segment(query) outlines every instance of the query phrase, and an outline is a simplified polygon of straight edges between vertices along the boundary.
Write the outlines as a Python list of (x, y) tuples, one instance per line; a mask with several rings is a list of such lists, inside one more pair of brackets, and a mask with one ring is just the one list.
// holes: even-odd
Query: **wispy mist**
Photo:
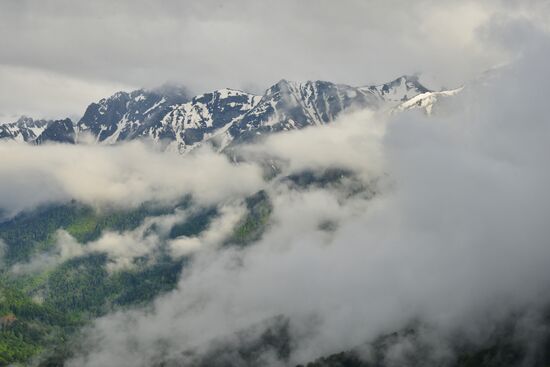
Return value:
[[(536, 315), (547, 306), (550, 276), (547, 272), (550, 204), (547, 193), (550, 177), (547, 165), (549, 128), (543, 95), (535, 87), (550, 82), (550, 72), (543, 66), (549, 51), (544, 37), (543, 49), (524, 48), (522, 58), (489, 81), (472, 85), (448, 107), (454, 112), (429, 118), (419, 113), (402, 114), (387, 121), (360, 113), (346, 116), (332, 126), (273, 136), (260, 146), (247, 147), (246, 151), (287, 158), (294, 169), (345, 166), (360, 174), (366, 187), (373, 183), (363, 178), (379, 174), (374, 197), (361, 195), (343, 197), (331, 188), (292, 190), (276, 180), (268, 189), (275, 207), (270, 228), (260, 241), (247, 248), (199, 251), (176, 290), (156, 300), (152, 309), (121, 312), (103, 317), (89, 330), (85, 354), (76, 357), (69, 365), (101, 366), (109, 363), (124, 366), (151, 365), (161, 360), (181, 364), (190, 363), (222, 339), (234, 346), (240, 332), (282, 315), (288, 319), (292, 351), (284, 362), (265, 357), (276, 365), (302, 363), (323, 355), (348, 349), (381, 335), (402, 329), (415, 322), (429, 326), (422, 339), (436, 349), (442, 362), (453, 356), (448, 343), (457, 333), (474, 343), (482, 342), (499, 322), (516, 313), (528, 314), (522, 333), (525, 342), (537, 340)], [(392, 351), (394, 360), (399, 361), (400, 351), (411, 347), (406, 339)], [(303, 141), (305, 149), (294, 149), (293, 141)], [(321, 225), (329, 221), (338, 224), (328, 230)], [(286, 139), (288, 149), (280, 148), (280, 139)], [(326, 150), (336, 152), (320, 160)]]
[(0, 181), (0, 207), (5, 211), (4, 215), (12, 215), (24, 209), (31, 209), (41, 204), (59, 201), (76, 200), (99, 207), (120, 206), (132, 207), (147, 201), (169, 202), (180, 199), (185, 195), (192, 194), (201, 203), (212, 203), (228, 197), (254, 193), (263, 184), (262, 173), (258, 167), (245, 163), (237, 165), (231, 164), (226, 157), (204, 149), (183, 159), (178, 153), (164, 152), (139, 142), (109, 147), (93, 145), (83, 145), (69, 146), (65, 145), (35, 146), (2, 142), (0, 146), (1, 163), (0, 168), (0, 177), (8, 178)]

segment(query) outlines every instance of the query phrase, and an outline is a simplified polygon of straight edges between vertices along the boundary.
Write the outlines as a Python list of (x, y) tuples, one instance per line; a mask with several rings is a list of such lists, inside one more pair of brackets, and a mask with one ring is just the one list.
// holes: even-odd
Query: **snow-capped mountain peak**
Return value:
[(419, 94), (430, 92), (430, 90), (423, 86), (419, 81), (417, 76), (412, 76), (404, 75), (394, 80), (384, 84), (362, 87), (361, 90), (367, 90), (380, 96), (385, 102), (396, 103), (403, 102)]
[(81, 119), (75, 124), (68, 120), (46, 121), (23, 117), (15, 123), (0, 125), (0, 139), (4, 138), (40, 144), (48, 141), (71, 142), (87, 141), (86, 134), (98, 143), (109, 144), (136, 139), (148, 139), (185, 153), (208, 141), (215, 142), (218, 149), (253, 139), (264, 134), (330, 123), (342, 112), (355, 108), (397, 111), (419, 107), (428, 110), (442, 96), (453, 92), (433, 92), (424, 87), (415, 76), (402, 76), (385, 84), (357, 87), (325, 81), (311, 81), (299, 82), (282, 79), (268, 88), (262, 96), (234, 89), (224, 88), (192, 97), (181, 87), (165, 86), (151, 90), (141, 89), (130, 92), (119, 92), (90, 104)]
[(4, 124), (0, 124), (0, 139), (9, 139), (21, 142), (27, 142), (35, 140), (44, 130), (49, 122), (45, 120), (35, 120), (29, 117), (25, 116), (21, 116), (16, 122)]

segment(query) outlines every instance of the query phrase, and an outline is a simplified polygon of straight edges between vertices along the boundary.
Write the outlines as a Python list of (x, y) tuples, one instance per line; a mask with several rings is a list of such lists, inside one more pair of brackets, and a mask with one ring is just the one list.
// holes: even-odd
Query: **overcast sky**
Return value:
[(429, 85), (436, 88), (461, 84), (489, 67), (505, 62), (511, 56), (499, 44), (488, 40), (487, 31), (496, 20), (513, 15), (537, 19), (543, 23), (548, 20), (548, 2), (527, 0), (475, 1), (398, 0), (296, 1), (292, 0), (268, 1), (244, 0), (231, 1), (121, 0), (76, 1), (72, 0), (2, 0), (0, 7), (0, 121), (11, 121), (23, 113), (35, 117), (60, 117), (81, 115), (88, 103), (121, 90), (157, 86), (166, 82), (179, 83), (198, 93), (221, 87), (235, 87), (260, 92), (281, 78), (296, 80), (321, 79), (357, 85), (386, 81), (403, 74), (421, 72)]

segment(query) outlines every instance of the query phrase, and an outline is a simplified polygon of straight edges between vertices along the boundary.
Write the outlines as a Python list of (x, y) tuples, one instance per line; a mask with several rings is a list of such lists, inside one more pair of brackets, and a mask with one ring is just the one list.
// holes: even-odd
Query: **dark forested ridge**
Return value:
[[(513, 317), (500, 326), (488, 337), (480, 343), (472, 344), (465, 339), (457, 340), (445, 350), (446, 355), (437, 354), (442, 351), (434, 349), (433, 345), (425, 344), (413, 329), (380, 337), (372, 343), (354, 349), (333, 354), (296, 367), (375, 367), (408, 366), (414, 367), (429, 366), (470, 367), (512, 367), (516, 366), (545, 367), (550, 366), (550, 334), (548, 330), (536, 338), (518, 339), (518, 327)], [(546, 320), (546, 330), (550, 323)]]

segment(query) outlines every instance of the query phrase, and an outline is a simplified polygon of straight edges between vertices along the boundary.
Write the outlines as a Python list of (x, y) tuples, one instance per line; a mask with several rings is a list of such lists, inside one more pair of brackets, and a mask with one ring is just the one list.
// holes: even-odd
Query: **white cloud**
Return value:
[[(406, 113), (390, 122), (384, 133), (365, 140), (375, 152), (380, 146), (384, 171), (391, 178), (380, 183), (378, 195), (369, 201), (361, 197), (343, 200), (332, 190), (289, 191), (282, 188), (272, 188), (274, 208), (273, 222), (263, 239), (250, 248), (198, 253), (195, 261), (184, 275), (177, 290), (156, 300), (152, 311), (132, 311), (113, 314), (100, 319), (90, 331), (86, 356), (77, 356), (69, 365), (98, 366), (114, 362), (121, 366), (149, 365), (161, 358), (176, 363), (186, 363), (186, 350), (207, 351), (213, 340), (232, 338), (236, 332), (279, 315), (289, 317), (295, 350), (286, 364), (303, 363), (318, 356), (347, 349), (384, 333), (398, 330), (416, 319), (434, 327), (442, 358), (449, 356), (446, 342), (455, 331), (476, 343), (493, 331), (493, 323), (515, 311), (527, 309), (535, 313), (548, 303), (550, 276), (547, 270), (550, 230), (546, 222), (550, 212), (547, 190), (550, 180), (547, 164), (549, 131), (544, 96), (530, 88), (550, 82), (550, 73), (544, 67), (549, 48), (547, 44), (539, 44), (544, 50), (529, 54), (489, 83), (473, 86), (455, 101), (458, 114), (428, 118), (420, 114)], [(287, 135), (290, 149), (284, 152), (289, 160), (317, 165), (317, 150), (308, 145), (323, 141), (313, 129), (295, 133), (306, 141), (304, 150), (293, 150), (292, 134)], [(318, 226), (328, 218), (340, 224), (335, 231), (327, 233)], [(347, 151), (349, 140), (334, 138), (333, 152)], [(393, 349), (390, 357), (398, 361), (401, 355), (398, 348), (409, 348), (405, 341)], [(368, 164), (356, 166), (357, 154), (349, 153), (348, 157), (356, 169), (370, 169)], [(272, 141), (263, 149), (279, 155), (283, 151)], [(537, 327), (524, 330), (524, 335), (531, 343)], [(357, 128), (357, 140), (361, 141), (363, 129), (349, 125)]]
[(317, 126), (297, 131), (283, 132), (269, 136), (260, 144), (241, 147), (237, 150), (249, 160), (273, 158), (285, 164), (285, 173), (295, 173), (305, 169), (335, 168), (334, 167), (351, 169), (363, 174), (365, 179), (381, 176), (383, 164), (381, 144), (386, 128), (386, 116), (380, 116), (375, 119), (373, 112), (366, 110), (349, 113), (329, 125)]
[(130, 88), (127, 84), (78, 78), (42, 69), (0, 64), (0, 79), (3, 83), (0, 87), (0, 110), (3, 114), (0, 118), (0, 123), (7, 122), (14, 122), (22, 115), (30, 116), (37, 119), (72, 118), (79, 118), (91, 102), (110, 95), (117, 91)]
[(191, 194), (199, 203), (212, 203), (228, 197), (254, 193), (263, 183), (260, 170), (255, 166), (245, 163), (237, 165), (232, 164), (223, 156), (204, 149), (184, 157), (176, 153), (158, 151), (139, 142), (107, 147), (92, 145), (78, 145), (74, 146), (60, 145), (36, 146), (6, 142), (0, 144), (0, 176), (4, 178), (0, 183), (0, 207), (10, 214), (42, 204), (55, 201), (75, 199), (82, 202), (98, 206), (135, 206), (147, 201), (169, 202), (180, 199), (186, 194)]
[(245, 214), (245, 210), (241, 206), (227, 205), (223, 205), (219, 210), (219, 215), (213, 219), (206, 229), (196, 236), (181, 236), (169, 241), (168, 246), (173, 257), (187, 256), (199, 251), (203, 251), (209, 249), (209, 247), (217, 247), (223, 243), (223, 241), (229, 237), (237, 224)]

